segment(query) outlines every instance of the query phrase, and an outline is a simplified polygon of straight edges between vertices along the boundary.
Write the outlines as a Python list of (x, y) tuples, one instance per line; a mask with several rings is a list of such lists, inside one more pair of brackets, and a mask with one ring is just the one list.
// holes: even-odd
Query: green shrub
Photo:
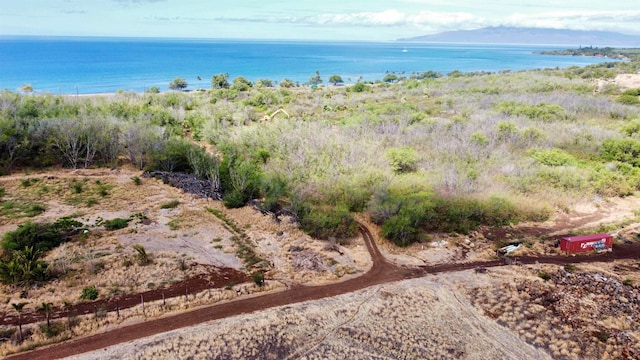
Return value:
[(401, 148), (392, 148), (387, 151), (387, 156), (390, 162), (390, 165), (393, 171), (397, 173), (402, 173), (411, 172), (416, 170), (417, 160), (417, 154), (415, 150), (406, 146)]
[(626, 279), (621, 283), (626, 286), (631, 286), (631, 288), (634, 284), (634, 281), (631, 279), (628, 278)]
[(227, 193), (223, 196), (223, 204), (228, 208), (238, 208), (243, 207), (246, 203), (247, 200), (245, 198), (241, 192), (233, 190)]
[(565, 166), (576, 165), (577, 161), (574, 157), (563, 150), (555, 148), (551, 149), (545, 150), (535, 150), (531, 152), (531, 156), (538, 162), (545, 165), (552, 166)]
[(83, 183), (78, 182), (74, 182), (73, 184), (72, 182), (72, 188), (76, 194), (82, 193), (83, 191)]
[(104, 221), (104, 225), (105, 229), (110, 231), (122, 229), (127, 227), (129, 222), (131, 219), (116, 218), (111, 220), (106, 220)]
[(0, 187), (0, 199), (4, 197), (6, 193), (6, 191), (4, 187)]
[(264, 285), (264, 275), (262, 272), (258, 271), (254, 272), (253, 272), (251, 276), (255, 284), (261, 287)]
[(133, 176), (131, 179), (136, 186), (138, 186), (142, 184), (142, 182), (141, 178), (137, 176)]
[(347, 92), (348, 91), (359, 93), (364, 92), (369, 90), (369, 86), (362, 82), (358, 82), (351, 86), (352, 87), (347, 88)]
[(304, 206), (298, 209), (298, 215), (301, 228), (308, 234), (313, 237), (321, 239), (327, 239), (331, 237), (342, 240), (355, 236), (358, 229), (357, 223), (345, 205), (332, 206), (328, 205), (312, 205), (310, 206)]
[(15, 231), (6, 232), (3, 236), (1, 245), (5, 252), (9, 253), (13, 251), (22, 250), (28, 247), (32, 247), (37, 250), (43, 251), (47, 251), (56, 247), (77, 233), (79, 229), (83, 224), (75, 220), (64, 217), (51, 224), (47, 223), (37, 223), (29, 222), (19, 225)]
[(83, 287), (82, 293), (80, 297), (80, 299), (87, 300), (94, 300), (98, 298), (99, 293), (95, 286), (91, 285), (84, 288)]
[(495, 109), (507, 115), (520, 116), (524, 116), (534, 120), (551, 121), (564, 120), (569, 118), (565, 110), (561, 105), (553, 104), (540, 103), (532, 105), (510, 101), (503, 101), (496, 105)]
[(407, 246), (416, 241), (418, 236), (419, 230), (415, 221), (408, 213), (402, 213), (393, 216), (384, 222), (382, 229), (382, 236), (391, 240), (397, 245), (403, 247)]
[(629, 138), (617, 139), (611, 138), (605, 140), (602, 145), (601, 152), (602, 157), (607, 160), (615, 160), (630, 164), (636, 167), (640, 167), (640, 140)]
[(61, 334), (65, 331), (65, 326), (64, 322), (54, 322), (49, 325), (45, 324), (41, 324), (40, 327), (41, 332), (48, 338), (52, 338), (57, 336)]
[(46, 209), (43, 205), (37, 204), (33, 204), (35, 205), (31, 205), (25, 212), (25, 216), (29, 217), (33, 217), (38, 215), (46, 211)]
[(640, 99), (638, 96), (626, 95), (621, 95), (615, 100), (618, 102), (622, 104), (629, 105), (640, 105)]

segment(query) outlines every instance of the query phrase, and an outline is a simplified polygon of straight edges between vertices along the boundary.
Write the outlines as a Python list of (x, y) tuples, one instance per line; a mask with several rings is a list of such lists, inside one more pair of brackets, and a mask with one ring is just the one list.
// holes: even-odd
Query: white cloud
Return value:
[(567, 29), (580, 30), (600, 30), (617, 31), (638, 34), (637, 24), (640, 22), (640, 11), (610, 11), (606, 12), (598, 11), (557, 11), (532, 14), (525, 14), (517, 13), (507, 17), (503, 23), (504, 25), (526, 27), (537, 27)]

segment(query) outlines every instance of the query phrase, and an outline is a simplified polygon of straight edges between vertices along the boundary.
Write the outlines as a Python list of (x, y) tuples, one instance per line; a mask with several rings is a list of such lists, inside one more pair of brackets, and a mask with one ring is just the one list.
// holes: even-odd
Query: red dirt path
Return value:
[[(475, 268), (500, 266), (505, 264), (499, 261), (492, 261), (465, 263), (453, 263), (415, 268), (403, 267), (389, 263), (382, 255), (376, 246), (372, 235), (369, 229), (361, 224), (360, 229), (373, 262), (371, 270), (357, 278), (338, 283), (320, 286), (302, 286), (279, 292), (209, 306), (180, 314), (152, 320), (81, 338), (71, 340), (48, 347), (14, 355), (7, 358), (14, 360), (39, 360), (59, 358), (101, 349), (124, 342), (209, 321), (300, 302), (325, 298), (355, 291), (375, 285), (423, 276), (427, 274), (466, 270)], [(571, 257), (559, 256), (521, 257), (516, 260), (523, 264), (543, 263), (562, 264), (603, 261), (607, 262), (615, 260), (640, 257), (640, 241), (632, 245), (616, 246), (613, 252), (596, 255)]]

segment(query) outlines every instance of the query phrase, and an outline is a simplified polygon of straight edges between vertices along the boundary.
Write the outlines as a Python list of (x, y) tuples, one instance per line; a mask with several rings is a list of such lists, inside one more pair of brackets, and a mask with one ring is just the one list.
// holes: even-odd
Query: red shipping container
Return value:
[(599, 251), (602, 250), (611, 250), (613, 243), (613, 236), (606, 233), (602, 233), (598, 234), (586, 235), (561, 238), (560, 249), (569, 253), (585, 252), (595, 250)]

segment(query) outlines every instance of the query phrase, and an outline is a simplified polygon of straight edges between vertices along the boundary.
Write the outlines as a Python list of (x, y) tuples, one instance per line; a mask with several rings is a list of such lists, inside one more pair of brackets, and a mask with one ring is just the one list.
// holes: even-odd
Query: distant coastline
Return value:
[(535, 53), (542, 50), (554, 50), (554, 47), (529, 46), (438, 44), (391, 42), (329, 42), (151, 39), (91, 38), (12, 38), (0, 37), (0, 89), (15, 90), (28, 83), (34, 92), (58, 94), (93, 94), (114, 93), (119, 90), (142, 92), (153, 86), (166, 90), (170, 81), (177, 77), (185, 78), (189, 85), (188, 89), (210, 88), (212, 75), (228, 73), (231, 79), (241, 75), (251, 81), (268, 79), (277, 84), (285, 78), (302, 85), (318, 72), (326, 85), (331, 75), (340, 75), (346, 84), (380, 80), (389, 72), (409, 77), (411, 74), (432, 71), (446, 74), (454, 70), (464, 72), (495, 72), (589, 65), (609, 60), (594, 58), (582, 58), (566, 56), (548, 57)]

